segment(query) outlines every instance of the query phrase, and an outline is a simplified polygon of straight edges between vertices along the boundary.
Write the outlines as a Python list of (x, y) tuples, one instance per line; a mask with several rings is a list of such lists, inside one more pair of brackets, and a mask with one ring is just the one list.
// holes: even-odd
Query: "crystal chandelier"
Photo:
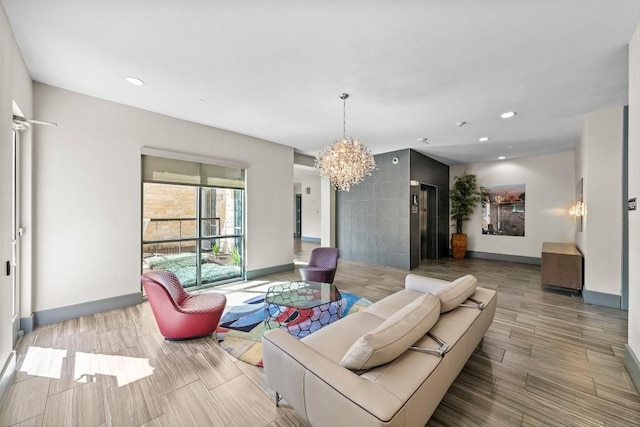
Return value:
[(320, 175), (329, 179), (332, 186), (339, 191), (349, 191), (350, 187), (362, 182), (366, 177), (371, 175), (376, 166), (373, 155), (369, 149), (357, 139), (353, 138), (346, 138), (346, 99), (350, 96), (346, 93), (342, 93), (339, 98), (343, 100), (343, 138), (336, 141), (322, 150), (315, 160), (315, 169)]

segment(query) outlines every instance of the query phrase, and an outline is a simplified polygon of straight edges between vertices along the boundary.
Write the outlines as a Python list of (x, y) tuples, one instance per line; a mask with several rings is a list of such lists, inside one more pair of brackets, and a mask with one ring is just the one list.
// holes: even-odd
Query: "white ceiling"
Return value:
[[(295, 147), (299, 153), (314, 155), (343, 133), (342, 91), (350, 94), (346, 112), (347, 136), (359, 137), (376, 154), (410, 147), (449, 164), (495, 160), (498, 156), (517, 157), (571, 149), (578, 143), (586, 112), (627, 104), (627, 44), (640, 18), (639, 0), (407, 0), (403, 1), (287, 0), (199, 1), (153, 0), (1, 0), (28, 68), (35, 81)], [(140, 77), (147, 84), (137, 88), (124, 81), (127, 76)], [(511, 109), (518, 113), (514, 119), (504, 120), (498, 115)], [(416, 141), (420, 137), (428, 137), (430, 146)], [(490, 136), (490, 142), (477, 142), (481, 136)], [(464, 127), (455, 126), (457, 121), (467, 121)], [(54, 116), (37, 119), (56, 121)]]

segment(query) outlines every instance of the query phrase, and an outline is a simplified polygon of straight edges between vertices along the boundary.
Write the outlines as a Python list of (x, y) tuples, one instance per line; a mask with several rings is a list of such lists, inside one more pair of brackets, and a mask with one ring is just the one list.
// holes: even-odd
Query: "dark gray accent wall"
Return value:
[[(348, 191), (338, 192), (336, 196), (336, 239), (341, 258), (358, 262), (382, 265), (406, 269), (410, 269), (409, 222), (410, 199), (409, 194), (409, 150), (402, 150), (374, 156), (378, 168), (372, 175)], [(399, 158), (397, 164), (392, 163), (395, 157)]]
[[(407, 149), (376, 155), (377, 170), (371, 176), (348, 192), (338, 192), (336, 198), (336, 239), (341, 258), (354, 261), (406, 269), (416, 268), (420, 263), (420, 238), (417, 214), (411, 214), (411, 190), (410, 181), (414, 180), (437, 187), (438, 223), (439, 236), (438, 241), (440, 256), (448, 256), (448, 193), (449, 167), (415, 151)], [(398, 159), (397, 164), (393, 162), (394, 157)]]

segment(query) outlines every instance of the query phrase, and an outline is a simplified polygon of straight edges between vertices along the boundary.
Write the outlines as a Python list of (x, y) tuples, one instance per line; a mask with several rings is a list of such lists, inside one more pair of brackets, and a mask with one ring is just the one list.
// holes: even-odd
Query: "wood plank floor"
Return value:
[[(19, 370), (0, 406), (0, 426), (301, 426), (305, 425), (287, 405), (276, 408), (261, 369), (240, 362), (230, 356), (211, 338), (180, 342), (166, 342), (159, 333), (148, 304), (144, 303), (136, 306), (88, 316), (38, 328), (21, 339), (17, 349)], [(455, 260), (446, 258), (426, 263), (412, 273), (451, 280), (465, 274), (475, 274), (481, 286), (498, 290), (498, 308), (493, 324), (430, 420), (427, 426), (640, 426), (640, 398), (623, 366), (624, 348), (627, 338), (627, 312), (588, 305), (578, 296), (540, 290), (541, 272), (538, 266), (475, 259)], [(335, 283), (341, 288), (376, 301), (402, 288), (405, 270), (340, 261)], [(295, 258), (304, 262), (315, 245), (297, 241)], [(261, 278), (267, 280), (298, 279), (298, 271)]]

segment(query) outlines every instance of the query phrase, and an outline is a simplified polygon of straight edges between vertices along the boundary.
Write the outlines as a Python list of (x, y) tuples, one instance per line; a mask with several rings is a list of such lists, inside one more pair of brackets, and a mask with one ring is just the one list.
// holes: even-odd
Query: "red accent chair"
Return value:
[(320, 247), (313, 250), (307, 267), (300, 267), (300, 273), (303, 281), (307, 281), (327, 283), (333, 283), (337, 268), (338, 258), (338, 248)]
[(213, 292), (197, 294), (191, 294), (185, 291), (175, 274), (166, 270), (152, 270), (142, 275), (141, 280), (161, 334), (168, 340), (180, 340), (206, 336), (212, 334), (217, 327), (226, 304), (226, 298), (224, 294)]

